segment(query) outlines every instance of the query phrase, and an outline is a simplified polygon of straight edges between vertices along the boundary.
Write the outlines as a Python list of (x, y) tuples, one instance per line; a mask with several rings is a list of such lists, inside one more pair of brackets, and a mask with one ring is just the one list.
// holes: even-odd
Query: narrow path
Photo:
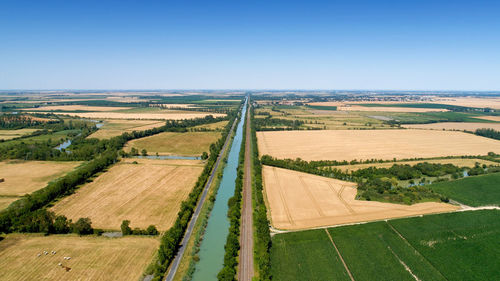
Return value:
[(308, 185), (307, 184), (304, 180), (302, 176), (299, 176), (299, 179), (306, 193), (309, 198), (313, 203), (313, 205), (317, 212), (320, 217), (325, 217), (325, 215), (322, 211), (320, 205), (314, 197), (314, 196), (310, 190)]
[(333, 239), (327, 229), (325, 229), (325, 231), (329, 238), (339, 257), (343, 264), (343, 265), (351, 280), (351, 281), (355, 281), (355, 280), (352, 275), (343, 258), (336, 245), (333, 240)]
[(436, 267), (411, 244), (409, 242), (398, 230), (396, 230), (388, 220), (386, 220), (386, 224), (391, 228), (393, 232), (397, 234), (400, 238), (400, 239), (404, 241), (404, 243), (412, 249), (413, 249), (415, 253), (428, 263), (429, 266), (435, 269), (444, 280), (448, 280)]
[(284, 194), (284, 192), (276, 172), (276, 167), (272, 167), (275, 179), (276, 179), (277, 184), (280, 197), (287, 218), (291, 225), (295, 225), (295, 224), (294, 220), (293, 220), (287, 204), (283, 192)]
[(166, 281), (172, 281), (176, 273), (182, 258), (186, 249), (188, 242), (191, 237), (193, 229), (199, 216), (200, 212), (207, 195), (209, 188), (212, 183), (218, 167), (225, 152), (229, 142), (231, 139), (235, 127), (238, 122), (238, 119), (235, 119), (230, 130), (230, 132), (226, 138), (224, 145), (219, 154), (216, 162), (211, 172), (210, 176), (205, 185), (201, 196), (191, 219), (189, 223), (185, 234), (183, 238), (179, 249), (174, 259), (171, 264), (169, 271), (165, 278)]
[(251, 142), (250, 111), (250, 106), (248, 106), (246, 129), (244, 173), (243, 196), (241, 219), (240, 240), (241, 246), (239, 256), (239, 262), (238, 281), (251, 281), (254, 274), (253, 240), (253, 223), (252, 200), (252, 183), (251, 178), (252, 174), (251, 163)]

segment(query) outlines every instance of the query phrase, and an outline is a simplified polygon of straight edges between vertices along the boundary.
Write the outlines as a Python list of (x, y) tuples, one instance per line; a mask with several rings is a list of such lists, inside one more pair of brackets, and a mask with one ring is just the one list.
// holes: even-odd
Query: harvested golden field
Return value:
[(500, 116), (477, 116), (479, 117), (474, 117), (477, 118), (487, 120), (493, 121), (500, 122)]
[(500, 153), (500, 141), (495, 140), (457, 131), (445, 131), (404, 129), (406, 130), (333, 130), (311, 131), (289, 131), (257, 132), (259, 149), (262, 156), (266, 154), (279, 158), (301, 158), (305, 160), (354, 160), (379, 159), (388, 160), (392, 159), (427, 158), (449, 156), (472, 155), (484, 155), (490, 152)]
[(458, 158), (456, 159), (434, 159), (426, 160), (406, 161), (396, 162), (376, 163), (356, 164), (352, 165), (348, 165), (332, 166), (334, 168), (344, 171), (354, 171), (370, 167), (385, 168), (391, 168), (394, 164), (403, 165), (407, 164), (410, 165), (414, 165), (425, 162), (429, 163), (440, 164), (451, 164), (455, 165), (459, 167), (470, 167), (470, 168), (474, 167), (476, 163), (488, 165), (500, 165), (500, 163), (495, 162), (481, 159), (464, 159)]
[(90, 138), (106, 139), (123, 134), (124, 132), (141, 131), (158, 127), (165, 125), (165, 121), (140, 120), (106, 120), (103, 126), (94, 133), (87, 137)]
[(193, 104), (159, 104), (160, 107), (165, 108), (188, 108), (197, 107)]
[(177, 113), (170, 111), (171, 112), (159, 113), (133, 113), (111, 112), (86, 112), (82, 113), (64, 112), (55, 112), (55, 114), (62, 115), (76, 116), (76, 117), (96, 119), (127, 119), (150, 120), (176, 120), (189, 119), (202, 118), (206, 116), (211, 115), (214, 117), (222, 117), (226, 114), (210, 113)]
[(349, 106), (342, 106), (337, 108), (337, 110), (342, 111), (358, 111), (381, 112), (405, 112), (409, 113), (430, 112), (443, 112), (448, 111), (447, 109), (431, 108), (422, 108), (400, 107), (369, 107), (356, 105), (353, 105)]
[(29, 110), (38, 111), (93, 111), (104, 112), (122, 110), (129, 109), (132, 107), (117, 107), (101, 106), (97, 106), (75, 105), (56, 105), (54, 106), (44, 106), (36, 108), (29, 108)]
[[(92, 236), (81, 237), (70, 235), (53, 235), (49, 236), (18, 234), (9, 234), (0, 244), (0, 265), (1, 271), (0, 280), (114, 280), (126, 280), (135, 281), (139, 279), (145, 269), (151, 261), (159, 245), (157, 238), (132, 236), (120, 238), (90, 237)], [(59, 263), (72, 269), (67, 271), (59, 265)], [(48, 256), (42, 253), (47, 250)], [(65, 261), (64, 257), (72, 257)], [(52, 255), (52, 251), (57, 252)], [(36, 256), (41, 253), (40, 257)]]
[(210, 132), (188, 132), (182, 133), (170, 132), (166, 132), (143, 138), (133, 140), (128, 142), (124, 147), (124, 151), (129, 152), (133, 146), (140, 151), (145, 148), (150, 156), (156, 153), (160, 155), (171, 155), (194, 156), (199, 156), (204, 152), (209, 152), (210, 143), (211, 144), (215, 142), (220, 138), (220, 132), (208, 131)]
[(8, 207), (10, 204), (20, 198), (16, 197), (4, 197), (0, 196), (0, 211)]
[[(419, 112), (442, 112), (449, 111), (445, 109), (433, 108), (421, 108), (399, 107), (370, 107), (358, 105), (356, 102), (313, 102), (307, 104), (314, 106), (337, 106), (337, 111), (362, 111), (385, 112), (414, 112), (412, 113)], [(378, 104), (388, 104), (395, 103), (397, 102), (375, 102)], [(374, 103), (372, 102), (359, 102), (362, 103)], [(403, 103), (402, 101), (397, 103)]]
[(474, 131), (478, 129), (484, 128), (488, 128), (496, 130), (500, 130), (500, 123), (477, 123), (455, 122), (444, 122), (440, 123), (422, 124), (405, 125), (401, 125), (406, 128), (421, 129), (444, 130), (461, 130)]
[(183, 160), (184, 162), (165, 160), (133, 159), (139, 163), (135, 165), (129, 161), (122, 162), (113, 166), (106, 172), (97, 177), (93, 182), (84, 185), (74, 194), (63, 199), (52, 208), (55, 213), (64, 215), (74, 220), (83, 217), (88, 217), (92, 220), (93, 226), (98, 228), (119, 230), (122, 220), (131, 220), (131, 227), (145, 228), (153, 223), (159, 230), (167, 230), (174, 222), (181, 203), (189, 194), (203, 169), (203, 165), (198, 161)]
[(212, 123), (200, 125), (192, 127), (194, 129), (200, 129), (217, 130), (223, 130), (226, 125), (227, 125), (229, 121), (222, 121), (218, 122)]
[(477, 98), (471, 97), (440, 97), (435, 99), (432, 103), (443, 104), (468, 107), (487, 108), (500, 109), (500, 98), (498, 97)]
[(75, 162), (63, 161), (59, 162), (53, 161), (32, 161), (13, 160), (9, 161), (0, 161), (0, 178), (2, 178), (6, 181), (0, 183), (0, 195), (21, 196), (45, 187), (49, 182), (63, 176), (70, 171), (81, 164), (81, 162)]
[(432, 202), (420, 203), (409, 206), (405, 205), (368, 201), (355, 200), (357, 186), (353, 183), (274, 167), (264, 166), (263, 171), (264, 188), (271, 219), (272, 226), (279, 229), (302, 229), (377, 220), (451, 211), (458, 209), (458, 207), (450, 204)]
[(39, 129), (18, 129), (16, 130), (0, 130), (0, 140), (8, 140), (19, 137), (25, 135), (30, 134), (38, 130)]

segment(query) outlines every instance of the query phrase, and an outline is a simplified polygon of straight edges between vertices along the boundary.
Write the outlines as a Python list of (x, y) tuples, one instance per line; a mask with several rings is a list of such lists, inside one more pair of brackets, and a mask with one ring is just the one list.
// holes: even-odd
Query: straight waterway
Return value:
[(192, 280), (197, 281), (216, 281), (218, 272), (222, 269), (225, 251), (224, 247), (229, 230), (230, 223), (227, 216), (228, 208), (228, 201), (234, 194), (235, 186), (235, 182), (237, 175), (238, 160), (243, 136), (243, 126), (245, 119), (247, 104), (245, 101), (241, 114), (241, 116), (231, 148), (229, 152), (227, 164), (223, 171), (223, 175), (213, 208), (209, 219), (199, 253), (200, 261), (196, 264), (196, 268)]

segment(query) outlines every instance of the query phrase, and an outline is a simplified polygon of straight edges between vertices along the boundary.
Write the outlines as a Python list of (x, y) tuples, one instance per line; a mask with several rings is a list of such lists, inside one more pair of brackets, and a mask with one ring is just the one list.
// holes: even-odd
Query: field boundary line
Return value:
[(349, 276), (351, 280), (351, 281), (355, 281), (355, 280), (343, 258), (331, 236), (327, 229), (325, 229), (325, 231), (331, 242), (338, 255), (342, 262), (345, 269)]
[(349, 213), (353, 214), (357, 213), (352, 209), (352, 207), (348, 205), (346, 201), (342, 198), (342, 193), (346, 186), (342, 185), (339, 191), (336, 191), (335, 187), (333, 186), (331, 182), (327, 181), (328, 185), (332, 191), (336, 194), (339, 199), (340, 202), (345, 206)]
[(307, 185), (302, 176), (298, 175), (299, 179), (304, 187), (305, 190), (308, 196), (311, 200), (316, 210), (321, 217), (324, 217), (325, 215), (321, 209), (320, 205), (318, 203), (314, 197), (312, 193), (309, 188), (309, 185)]
[(393, 250), (389, 245), (387, 247), (403, 266), (408, 273), (417, 281), (421, 281), (412, 271), (410, 267), (405, 263), (402, 260)]
[(282, 187), (278, 177), (276, 173), (276, 167), (273, 167), (273, 171), (274, 177), (276, 181), (278, 184), (279, 192), (281, 201), (282, 201), (285, 212), (289, 221), (291, 225), (295, 225), (295, 223), (292, 219), (292, 217), (285, 200), (283, 193)]
[(446, 280), (448, 280), (431, 262), (414, 247), (409, 243), (405, 237), (390, 224), (388, 220), (385, 220), (386, 223), (399, 237), (421, 257), (433, 268)]

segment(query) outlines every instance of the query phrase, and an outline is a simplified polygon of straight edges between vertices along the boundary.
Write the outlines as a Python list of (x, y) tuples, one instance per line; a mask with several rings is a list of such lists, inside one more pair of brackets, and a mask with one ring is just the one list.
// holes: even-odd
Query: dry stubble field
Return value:
[(96, 119), (126, 119), (149, 120), (176, 120), (189, 119), (202, 118), (206, 116), (211, 115), (214, 117), (224, 117), (226, 114), (210, 113), (176, 113), (172, 111), (162, 113), (143, 113), (109, 112), (85, 112), (81, 113), (65, 112), (55, 112), (55, 114), (62, 115), (76, 116), (76, 117)]
[(385, 219), (451, 211), (458, 209), (457, 206), (443, 203), (429, 202), (415, 204), (410, 206), (406, 205), (368, 201), (355, 200), (356, 192), (356, 184), (339, 180), (273, 167), (263, 166), (263, 177), (265, 193), (273, 227), (280, 229), (303, 229), (324, 226), (328, 226)]
[(392, 159), (427, 158), (447, 156), (474, 155), (484, 155), (490, 152), (500, 153), (500, 141), (495, 140), (455, 131), (417, 130), (407, 129), (403, 130), (332, 130), (310, 131), (287, 131), (257, 132), (260, 155), (269, 155), (279, 158), (290, 158), (294, 159), (298, 157), (305, 160), (346, 160), (379, 159), (388, 160)]
[(421, 124), (401, 125), (406, 128), (421, 129), (444, 130), (459, 130), (464, 131), (462, 130), (473, 131), (483, 128), (487, 128), (496, 130), (500, 131), (500, 123), (479, 123), (457, 122), (445, 122), (441, 123)]
[(130, 109), (132, 107), (117, 107), (101, 106), (97, 106), (75, 105), (57, 105), (55, 106), (44, 106), (36, 108), (30, 108), (27, 110), (42, 111), (95, 111), (102, 112), (113, 111)]
[(19, 129), (15, 130), (0, 130), (0, 140), (8, 140), (19, 137), (25, 135), (33, 133), (34, 132), (39, 130), (37, 129)]
[(493, 121), (500, 122), (500, 116), (477, 116), (479, 117), (474, 117), (477, 118), (487, 120)]
[(10, 161), (4, 161), (0, 162), (0, 178), (4, 178), (6, 180), (0, 183), (0, 196), (2, 195), (21, 196), (25, 194), (30, 193), (46, 186), (47, 183), (64, 175), (82, 163), (66, 161), (62, 162), (50, 161), (32, 161), (12, 160)]
[(142, 120), (105, 120), (103, 126), (94, 133), (87, 137), (90, 138), (106, 139), (123, 134), (124, 132), (141, 131), (163, 126), (165, 123), (164, 121)]
[[(24, 280), (28, 281), (37, 280), (125, 280), (137, 281), (153, 257), (160, 242), (156, 238), (131, 236), (120, 238), (90, 237), (80, 237), (72, 235), (58, 235), (44, 236), (36, 234), (29, 235), (23, 234), (9, 234), (4, 240), (0, 241), (0, 280)], [(57, 264), (60, 263), (72, 269), (68, 272)], [(48, 255), (43, 254), (37, 258), (37, 254), (47, 250)], [(66, 255), (72, 258), (69, 260), (65, 260)], [(50, 252), (56, 250), (56, 255)]]
[(124, 146), (124, 151), (129, 152), (133, 146), (141, 152), (143, 148), (147, 150), (148, 154), (152, 155), (156, 153), (160, 155), (172, 155), (195, 156), (199, 156), (204, 152), (209, 152), (209, 148), (211, 144), (216, 142), (220, 137), (220, 132), (209, 131), (207, 132), (186, 132), (182, 133), (170, 132), (166, 132), (130, 141)]
[[(202, 162), (195, 160), (160, 160), (138, 159), (127, 159), (113, 166), (106, 172), (97, 177), (94, 181), (79, 188), (76, 193), (61, 200), (51, 209), (57, 214), (61, 214), (75, 220), (81, 217), (90, 217), (93, 227), (107, 229), (119, 230), (122, 220), (131, 220), (131, 227), (145, 228), (153, 223), (159, 230), (167, 230), (174, 222), (181, 203), (191, 191), (203, 168)], [(139, 163), (133, 165), (132, 160)]]
[(489, 165), (500, 165), (500, 163), (495, 162), (481, 159), (469, 159), (453, 158), (451, 159), (431, 159), (427, 160), (405, 161), (394, 162), (376, 163), (357, 164), (351, 165), (346, 165), (332, 166), (332, 168), (338, 169), (342, 171), (354, 171), (370, 167), (385, 168), (391, 168), (394, 164), (403, 165), (414, 165), (425, 162), (429, 163), (442, 164), (452, 164), (461, 167), (470, 167), (470, 168), (474, 167), (476, 163)]

